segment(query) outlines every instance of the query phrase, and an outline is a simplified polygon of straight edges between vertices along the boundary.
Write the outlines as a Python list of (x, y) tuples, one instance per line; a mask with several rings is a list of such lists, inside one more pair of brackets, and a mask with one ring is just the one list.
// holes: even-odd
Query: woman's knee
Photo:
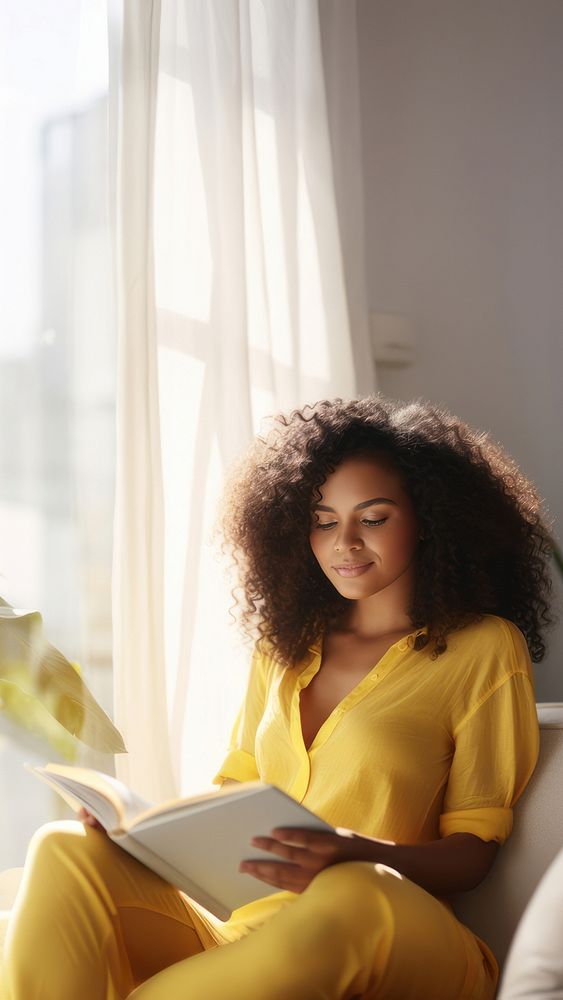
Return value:
[(318, 916), (318, 926), (328, 932), (332, 930), (345, 937), (358, 934), (358, 927), (371, 928), (387, 936), (392, 934), (393, 921), (392, 914), (393, 906), (389, 899), (391, 882), (401, 877), (391, 869), (367, 862), (346, 862), (325, 869), (317, 875), (304, 894), (308, 899), (308, 904)]
[(344, 909), (352, 908), (357, 912), (364, 902), (368, 904), (378, 906), (394, 890), (396, 881), (402, 878), (399, 873), (386, 866), (369, 862), (359, 861), (341, 863), (327, 868), (318, 874), (309, 887), (333, 899), (337, 907)]
[[(346, 979), (346, 991), (354, 985), (358, 985), (357, 993), (362, 994), (372, 978), (375, 965), (383, 969), (392, 946), (394, 930), (393, 911), (387, 897), (387, 882), (399, 876), (389, 869), (366, 862), (346, 862), (325, 869), (317, 875), (301, 895), (272, 919), (272, 928), (276, 933), (276, 954), (283, 942), (289, 962), (301, 962), (321, 978), (329, 974)], [(282, 933), (285, 928), (287, 939)], [(315, 963), (320, 963), (318, 970)]]
[(48, 857), (53, 858), (60, 857), (77, 843), (85, 841), (85, 831), (82, 823), (72, 820), (55, 820), (44, 824), (35, 831), (29, 842), (27, 853), (26, 864)]
[(108, 850), (107, 837), (99, 831), (84, 826), (81, 822), (72, 820), (59, 820), (46, 823), (36, 830), (30, 840), (27, 853), (23, 881), (41, 879), (48, 876), (50, 884), (55, 888), (67, 880), (67, 876), (80, 869), (96, 869), (105, 864), (106, 856)]

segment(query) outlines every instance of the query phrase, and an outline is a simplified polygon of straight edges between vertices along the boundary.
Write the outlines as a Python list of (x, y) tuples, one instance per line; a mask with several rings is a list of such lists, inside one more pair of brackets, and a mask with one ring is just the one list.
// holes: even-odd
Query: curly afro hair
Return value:
[(243, 629), (250, 637), (265, 639), (280, 662), (290, 667), (304, 658), (310, 645), (345, 613), (351, 602), (339, 594), (319, 567), (309, 543), (313, 506), (320, 498), (319, 488), (344, 457), (365, 451), (390, 458), (414, 504), (423, 541), (418, 542), (414, 593), (409, 613), (414, 629), (427, 626), (427, 633), (417, 636), (416, 649), (431, 642), (433, 658), (446, 649), (448, 633), (490, 613), (512, 620), (525, 635), (532, 660), (539, 661), (546, 655), (542, 633), (552, 622), (549, 606), (551, 583), (549, 560), (552, 544), (537, 491), (512, 460), (486, 433), (475, 431), (446, 410), (419, 400), (404, 404), (378, 395), (351, 401), (327, 400), (272, 418), (270, 431), (257, 439), (227, 480), (220, 526), (224, 550), (232, 555), (241, 586), (233, 591)]

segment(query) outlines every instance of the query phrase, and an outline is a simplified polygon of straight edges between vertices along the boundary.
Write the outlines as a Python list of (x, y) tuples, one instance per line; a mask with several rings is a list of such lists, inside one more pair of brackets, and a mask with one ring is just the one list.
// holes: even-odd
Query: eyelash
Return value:
[[(362, 519), (361, 523), (369, 527), (373, 527), (381, 525), (386, 522), (387, 518), (386, 517), (381, 519), (375, 520), (366, 519)], [(317, 524), (316, 527), (320, 530), (329, 530), (338, 522), (331, 522), (324, 524)]]

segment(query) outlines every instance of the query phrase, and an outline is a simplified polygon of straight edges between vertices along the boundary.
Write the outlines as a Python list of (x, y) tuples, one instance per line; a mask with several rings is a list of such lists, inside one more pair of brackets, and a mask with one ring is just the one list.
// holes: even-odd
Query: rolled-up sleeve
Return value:
[(264, 651), (262, 644), (258, 643), (255, 647), (251, 662), (248, 682), (245, 696), (234, 723), (228, 750), (221, 766), (212, 780), (216, 784), (221, 784), (226, 778), (242, 782), (260, 779), (255, 758), (255, 744), (256, 732), (264, 711), (267, 689), (267, 673), (269, 660)]
[(523, 791), (533, 772), (539, 751), (539, 731), (533, 686), (529, 669), (516, 671), (500, 680), (460, 723), (454, 734), (455, 747), (440, 819), (440, 836), (458, 833), (471, 833), (486, 841), (504, 842), (512, 831), (512, 807)]

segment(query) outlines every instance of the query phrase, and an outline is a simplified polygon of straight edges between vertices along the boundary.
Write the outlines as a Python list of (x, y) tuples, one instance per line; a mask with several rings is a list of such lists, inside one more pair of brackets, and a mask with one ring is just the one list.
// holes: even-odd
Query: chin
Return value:
[(331, 581), (339, 593), (344, 597), (351, 600), (357, 600), (369, 597), (376, 593), (380, 588), (378, 587), (368, 586), (362, 581), (349, 580), (345, 581), (339, 578), (337, 583), (333, 580)]

